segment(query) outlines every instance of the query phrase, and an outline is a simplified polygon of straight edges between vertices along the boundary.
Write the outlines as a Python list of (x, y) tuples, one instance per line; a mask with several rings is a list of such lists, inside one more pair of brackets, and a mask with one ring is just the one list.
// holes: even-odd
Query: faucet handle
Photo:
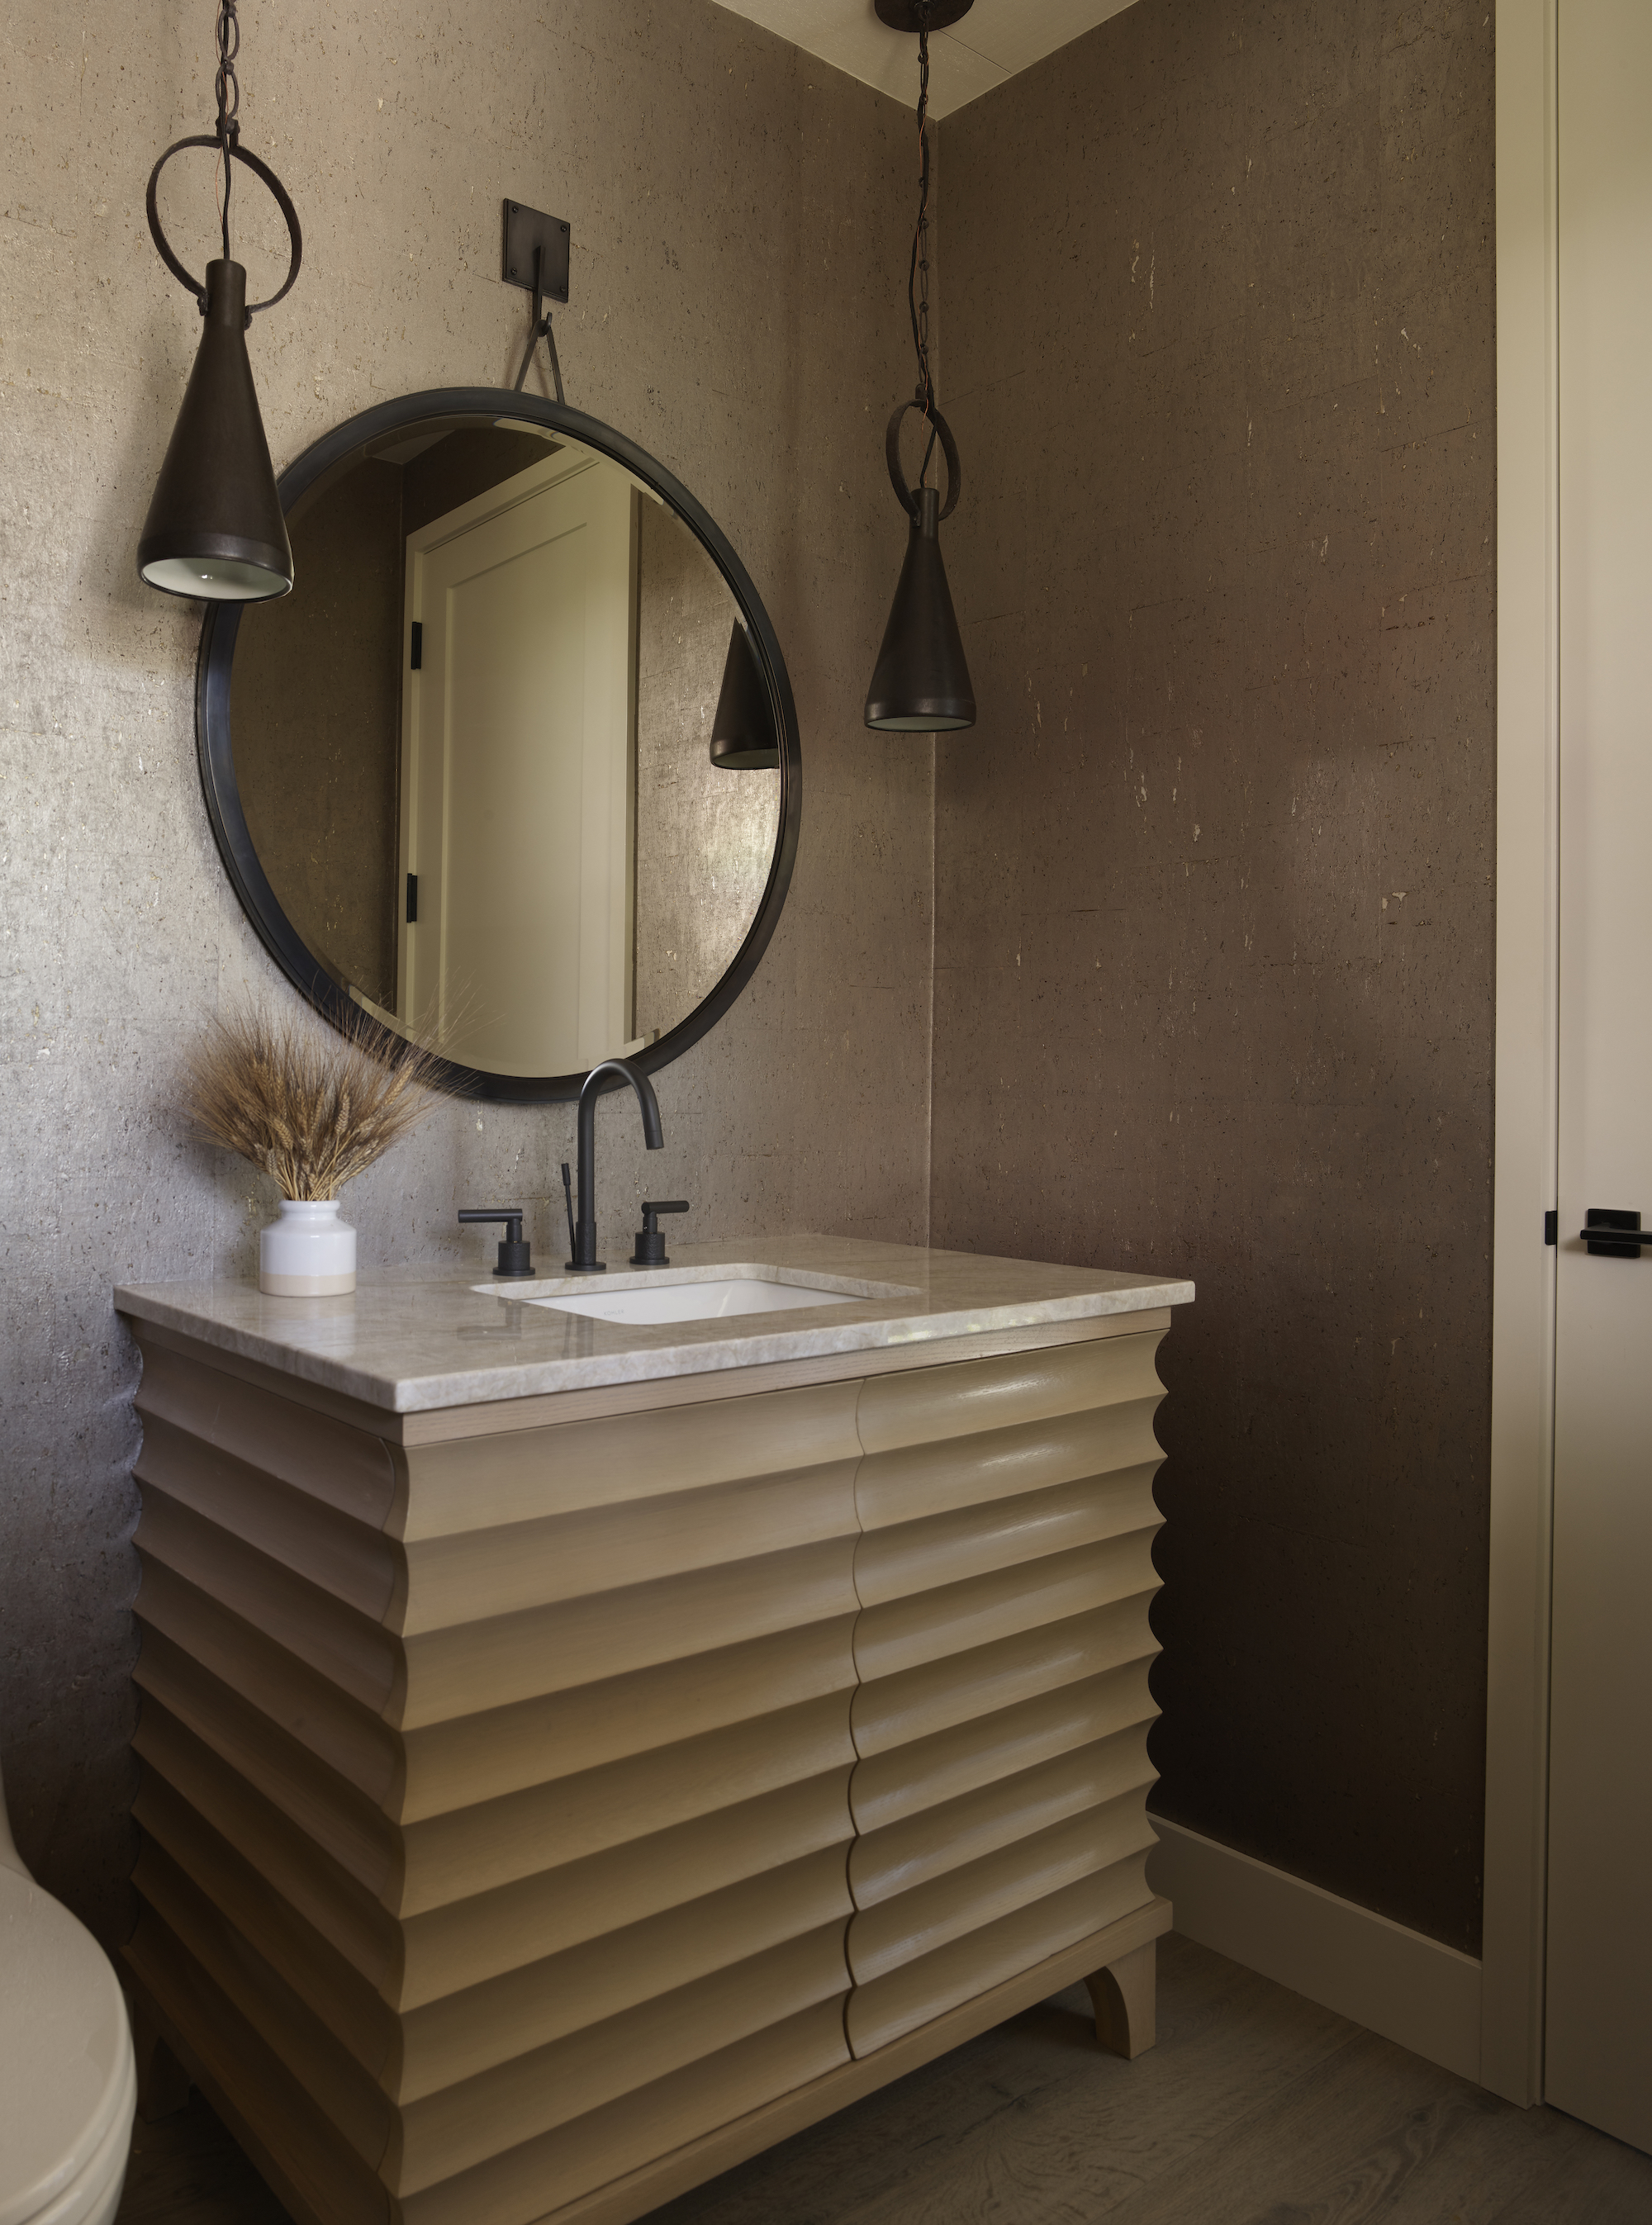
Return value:
[(663, 1214), (684, 1213), (690, 1209), (689, 1201), (644, 1201), (642, 1207), (644, 1228), (637, 1233), (633, 1251), (629, 1264), (639, 1267), (664, 1266), (670, 1264), (664, 1247), (664, 1239), (658, 1227), (657, 1216)]
[(498, 1264), (492, 1272), (499, 1278), (525, 1278), (533, 1276), (530, 1243), (523, 1239), (523, 1213), (520, 1208), (459, 1210), (458, 1221), (467, 1224), (503, 1224), (505, 1232), (498, 1246)]

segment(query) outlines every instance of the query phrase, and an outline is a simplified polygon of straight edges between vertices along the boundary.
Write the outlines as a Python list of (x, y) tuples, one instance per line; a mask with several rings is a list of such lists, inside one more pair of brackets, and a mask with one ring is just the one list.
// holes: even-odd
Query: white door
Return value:
[(422, 626), (422, 667), (407, 688), (403, 778), (406, 871), (417, 876), (417, 920), (402, 929), (401, 1013), (410, 1021), (434, 1013), (449, 1055), (495, 1071), (534, 1076), (577, 1072), (621, 1049), (630, 1037), (635, 601), (634, 492), (623, 473), (576, 451), (536, 466), (408, 537), (408, 612)]
[(1636, 1212), (1652, 1220), (1652, 0), (1560, 0), (1559, 27), (1560, 641), (1560, 992), (1555, 1464), (1545, 2098), (1641, 2149), (1652, 2150), (1652, 1252), (1593, 1257), (1577, 1236), (1591, 1208)]

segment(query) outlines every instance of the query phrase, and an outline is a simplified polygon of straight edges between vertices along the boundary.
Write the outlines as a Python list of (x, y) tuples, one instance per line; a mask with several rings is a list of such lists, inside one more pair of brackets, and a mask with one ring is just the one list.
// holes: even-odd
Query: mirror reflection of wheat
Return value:
[(422, 1041), (395, 1038), (362, 1011), (350, 1010), (335, 1030), (302, 1009), (249, 998), (214, 1018), (187, 1060), (182, 1107), (200, 1138), (228, 1148), (271, 1176), (289, 1201), (328, 1201), (434, 1110), (442, 1093), (442, 1062)]

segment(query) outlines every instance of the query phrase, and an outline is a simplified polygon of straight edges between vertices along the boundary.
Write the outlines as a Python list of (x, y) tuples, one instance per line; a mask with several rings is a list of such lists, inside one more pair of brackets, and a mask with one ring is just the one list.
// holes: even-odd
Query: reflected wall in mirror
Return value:
[[(737, 559), (687, 492), (620, 436), (556, 405), (469, 393), (412, 398), (427, 404), (486, 399), (491, 409), (379, 409), (321, 444), (283, 480), (296, 584), (282, 600), (207, 618), (202, 700), (203, 775), (231, 875), (278, 958), (323, 1005), (347, 997), (402, 1031), (423, 1028), (484, 1094), (567, 1096), (589, 1067), (617, 1053), (661, 1064), (711, 1024), (754, 967), (784, 897), (798, 818), (796, 725), (777, 644)], [(776, 744), (771, 763), (731, 770), (709, 747), (734, 642), (763, 671)]]

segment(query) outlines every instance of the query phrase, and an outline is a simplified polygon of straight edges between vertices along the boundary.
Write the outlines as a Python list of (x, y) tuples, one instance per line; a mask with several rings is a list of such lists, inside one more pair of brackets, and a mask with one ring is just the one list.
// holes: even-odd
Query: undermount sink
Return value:
[(620, 1290), (582, 1291), (575, 1296), (534, 1297), (527, 1303), (614, 1322), (641, 1324), (684, 1322), (854, 1303), (859, 1295), (823, 1286), (749, 1276), (655, 1284)]

